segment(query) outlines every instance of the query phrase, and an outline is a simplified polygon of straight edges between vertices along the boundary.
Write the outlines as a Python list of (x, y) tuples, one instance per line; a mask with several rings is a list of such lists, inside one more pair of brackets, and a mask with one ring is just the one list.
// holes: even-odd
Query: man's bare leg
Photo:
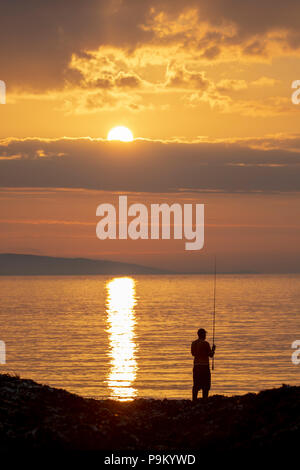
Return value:
[(198, 393), (199, 389), (194, 386), (193, 387), (192, 392), (193, 402), (196, 402), (197, 401)]

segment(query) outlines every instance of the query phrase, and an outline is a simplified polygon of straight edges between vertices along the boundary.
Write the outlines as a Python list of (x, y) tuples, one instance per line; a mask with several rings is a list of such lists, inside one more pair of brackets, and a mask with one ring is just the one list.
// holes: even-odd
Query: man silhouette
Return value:
[(191, 348), (191, 352), (194, 357), (193, 378), (193, 386), (192, 393), (193, 401), (196, 402), (199, 390), (202, 389), (203, 399), (207, 399), (211, 384), (211, 376), (209, 362), (209, 357), (213, 357), (215, 352), (216, 347), (215, 345), (211, 348), (209, 343), (206, 340), (206, 331), (202, 328), (200, 328), (197, 333), (198, 333), (198, 339), (192, 342)]

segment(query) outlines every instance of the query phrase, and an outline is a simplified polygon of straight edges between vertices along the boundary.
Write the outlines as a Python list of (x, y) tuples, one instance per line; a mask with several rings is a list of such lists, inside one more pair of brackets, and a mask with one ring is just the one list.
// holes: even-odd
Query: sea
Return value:
[[(0, 364), (0, 372), (14, 374), (88, 397), (117, 399), (125, 401), (139, 397), (150, 398), (191, 399), (193, 360), (190, 349), (199, 327), (207, 329), (207, 340), (212, 344), (212, 334), (214, 291), (214, 278), (210, 275), (149, 275), (117, 276), (98, 275), (94, 276), (0, 276), (0, 343), (5, 346), (5, 364)], [(300, 365), (292, 361), (293, 343), (300, 339), (300, 275), (224, 274), (217, 276), (215, 322), (215, 336), (216, 352), (212, 374), (211, 394), (234, 395), (278, 387), (283, 384), (299, 385)]]

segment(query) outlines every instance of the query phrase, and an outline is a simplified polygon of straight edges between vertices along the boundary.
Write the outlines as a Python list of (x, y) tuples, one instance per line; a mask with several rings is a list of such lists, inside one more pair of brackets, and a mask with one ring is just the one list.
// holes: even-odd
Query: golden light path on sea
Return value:
[(132, 278), (126, 277), (115, 278), (106, 283), (107, 294), (106, 305), (106, 310), (107, 316), (106, 320), (109, 337), (109, 349), (108, 353), (110, 360), (110, 367), (107, 379), (107, 385), (111, 392), (111, 396), (123, 401), (132, 399), (136, 396), (137, 390), (132, 386), (136, 378), (137, 366), (137, 362), (135, 356), (137, 348), (135, 341), (135, 325), (136, 323), (134, 307), (136, 303), (135, 281)]

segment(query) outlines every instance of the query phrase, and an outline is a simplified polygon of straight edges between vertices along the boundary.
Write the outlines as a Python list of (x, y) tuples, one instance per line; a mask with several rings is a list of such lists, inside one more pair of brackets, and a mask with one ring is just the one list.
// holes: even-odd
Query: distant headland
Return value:
[(15, 276), (20, 275), (24, 276), (29, 275), (97, 275), (101, 274), (118, 275), (149, 274), (168, 274), (168, 272), (157, 268), (150, 267), (134, 264), (110, 261), (106, 260), (97, 260), (82, 258), (65, 258), (24, 254), (5, 253), (0, 255), (0, 275), (11, 275)]

